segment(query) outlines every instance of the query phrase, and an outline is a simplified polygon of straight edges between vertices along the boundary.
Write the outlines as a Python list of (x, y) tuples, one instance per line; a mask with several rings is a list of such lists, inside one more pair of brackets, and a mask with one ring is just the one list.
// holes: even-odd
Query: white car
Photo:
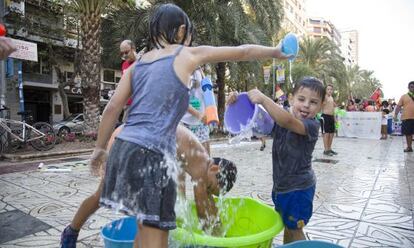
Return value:
[(79, 114), (73, 114), (67, 118), (54, 124), (53, 126), (55, 133), (59, 136), (64, 136), (69, 133), (80, 133), (83, 131), (84, 127), (84, 118), (82, 113), (77, 113)]

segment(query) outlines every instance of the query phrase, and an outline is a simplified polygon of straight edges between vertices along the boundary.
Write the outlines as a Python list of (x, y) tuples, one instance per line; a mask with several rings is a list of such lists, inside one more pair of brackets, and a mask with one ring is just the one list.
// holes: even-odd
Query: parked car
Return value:
[(56, 134), (61, 137), (65, 136), (69, 133), (80, 133), (83, 131), (84, 127), (84, 117), (82, 113), (77, 113), (79, 114), (74, 114), (65, 119), (54, 124), (53, 127)]

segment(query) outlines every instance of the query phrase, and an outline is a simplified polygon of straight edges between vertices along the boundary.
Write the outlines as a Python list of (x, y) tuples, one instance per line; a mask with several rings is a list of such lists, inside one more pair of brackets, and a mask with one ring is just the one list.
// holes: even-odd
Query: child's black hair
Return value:
[(384, 114), (389, 114), (391, 112), (387, 109), (383, 109), (382, 112), (386, 113)]
[(325, 100), (326, 90), (325, 86), (323, 84), (319, 79), (312, 77), (304, 77), (297, 83), (296, 83), (293, 91), (293, 95), (294, 95), (300, 90), (298, 89), (307, 88), (316, 92), (323, 102)]
[[(150, 18), (149, 25), (149, 38), (151, 46), (157, 48), (165, 48), (161, 43), (163, 39), (170, 44), (183, 44), (187, 39), (187, 37), (193, 33), (193, 27), (191, 22), (189, 18), (185, 12), (179, 7), (173, 4), (169, 3), (170, 4), (162, 4), (156, 7)], [(177, 41), (177, 34), (181, 25), (185, 25), (185, 33), (181, 40)]]
[(214, 163), (220, 167), (220, 171), (217, 175), (218, 182), (221, 190), (221, 192), (225, 193), (231, 190), (236, 180), (237, 174), (237, 168), (233, 162), (223, 158), (215, 157), (213, 159)]

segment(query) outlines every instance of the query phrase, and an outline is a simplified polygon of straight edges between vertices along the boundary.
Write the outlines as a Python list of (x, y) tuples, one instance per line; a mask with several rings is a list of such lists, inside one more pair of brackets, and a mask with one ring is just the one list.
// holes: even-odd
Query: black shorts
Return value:
[(103, 189), (100, 201), (100, 205), (122, 212), (130, 216), (134, 216), (145, 225), (164, 230), (176, 229), (176, 218), (174, 209), (176, 198), (176, 183), (168, 171), (168, 166), (176, 166), (173, 161), (167, 163), (162, 154), (148, 149), (137, 144), (119, 139), (117, 138), (112, 147), (107, 162)]
[(407, 120), (402, 120), (402, 128), (401, 126), (402, 134), (405, 135), (413, 135), (414, 133), (414, 119), (405, 119)]
[(334, 116), (332, 115), (322, 114), (320, 120), (322, 133), (335, 133), (335, 123)]

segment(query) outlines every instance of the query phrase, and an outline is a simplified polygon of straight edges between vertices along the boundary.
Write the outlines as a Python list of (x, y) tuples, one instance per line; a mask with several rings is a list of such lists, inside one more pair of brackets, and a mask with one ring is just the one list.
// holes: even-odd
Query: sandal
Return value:
[(265, 145), (263, 145), (260, 147), (260, 151), (263, 151), (265, 149)]
[(408, 148), (404, 149), (404, 152), (413, 152), (413, 149), (411, 148)]

